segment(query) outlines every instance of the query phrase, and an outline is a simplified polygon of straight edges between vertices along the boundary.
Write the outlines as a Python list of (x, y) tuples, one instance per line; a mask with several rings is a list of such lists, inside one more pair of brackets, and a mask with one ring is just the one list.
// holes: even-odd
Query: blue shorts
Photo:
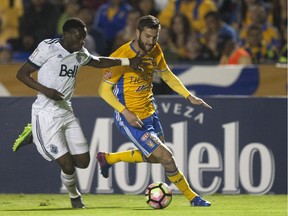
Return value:
[(148, 158), (151, 154), (159, 145), (164, 143), (164, 135), (162, 127), (157, 114), (155, 113), (149, 117), (143, 120), (142, 121), (144, 125), (142, 128), (137, 128), (132, 126), (128, 123), (123, 115), (118, 112), (115, 112), (115, 122), (117, 127), (122, 134), (126, 136), (129, 140), (133, 142), (136, 147)]

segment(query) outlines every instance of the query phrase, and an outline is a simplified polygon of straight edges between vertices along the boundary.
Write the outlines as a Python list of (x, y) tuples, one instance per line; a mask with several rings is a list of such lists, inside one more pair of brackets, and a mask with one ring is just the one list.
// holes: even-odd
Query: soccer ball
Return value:
[(157, 209), (161, 209), (165, 208), (171, 203), (172, 199), (172, 191), (168, 185), (166, 183), (162, 182), (155, 182), (157, 183), (153, 183), (148, 186), (145, 191), (145, 199), (147, 204), (152, 208)]

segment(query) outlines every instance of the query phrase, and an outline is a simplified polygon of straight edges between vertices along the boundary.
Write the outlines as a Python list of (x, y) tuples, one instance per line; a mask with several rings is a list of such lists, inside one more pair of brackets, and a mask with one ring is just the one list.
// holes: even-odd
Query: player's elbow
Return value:
[(21, 79), (20, 75), (19, 70), (16, 75), (16, 77), (18, 80), (22, 80)]
[(98, 92), (99, 96), (100, 96), (104, 99), (108, 97), (109, 97), (109, 93), (112, 92), (111, 86), (105, 82), (103, 81), (102, 81), (98, 89)]
[(23, 82), (25, 76), (23, 72), (20, 70), (19, 70), (16, 75), (16, 78), (21, 81)]

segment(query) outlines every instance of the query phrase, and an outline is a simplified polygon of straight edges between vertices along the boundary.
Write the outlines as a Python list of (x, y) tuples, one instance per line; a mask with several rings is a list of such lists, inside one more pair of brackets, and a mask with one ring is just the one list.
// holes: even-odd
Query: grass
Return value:
[(19, 215), (24, 216), (26, 215), (31, 216), (69, 216), (93, 216), (97, 215), (110, 216), (141, 216), (154, 214), (152, 216), (186, 216), (190, 215), (221, 216), (277, 216), (287, 216), (287, 195), (264, 195), (260, 196), (246, 195), (213, 195), (204, 197), (211, 202), (212, 206), (207, 208), (201, 207), (190, 207), (188, 201), (181, 195), (173, 195), (172, 203), (166, 209), (158, 210), (151, 209), (145, 202), (143, 195), (111, 195), (85, 194), (82, 196), (88, 209), (71, 209), (68, 195), (58, 194), (0, 194), (0, 216), (12, 215), (15, 216)]

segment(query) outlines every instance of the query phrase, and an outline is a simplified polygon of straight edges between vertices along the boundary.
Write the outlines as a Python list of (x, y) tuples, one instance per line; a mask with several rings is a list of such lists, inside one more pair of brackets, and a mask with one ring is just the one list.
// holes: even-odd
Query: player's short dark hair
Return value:
[(161, 25), (160, 26), (160, 21), (155, 17), (151, 15), (145, 15), (147, 16), (142, 16), (142, 17), (138, 19), (137, 24), (137, 28), (141, 33), (146, 26), (146, 28), (155, 29), (159, 29)]
[(74, 29), (85, 30), (83, 29), (87, 27), (86, 26), (85, 24), (81, 19), (77, 18), (71, 18), (67, 20), (64, 24), (62, 28), (63, 32), (66, 32), (72, 29)]

